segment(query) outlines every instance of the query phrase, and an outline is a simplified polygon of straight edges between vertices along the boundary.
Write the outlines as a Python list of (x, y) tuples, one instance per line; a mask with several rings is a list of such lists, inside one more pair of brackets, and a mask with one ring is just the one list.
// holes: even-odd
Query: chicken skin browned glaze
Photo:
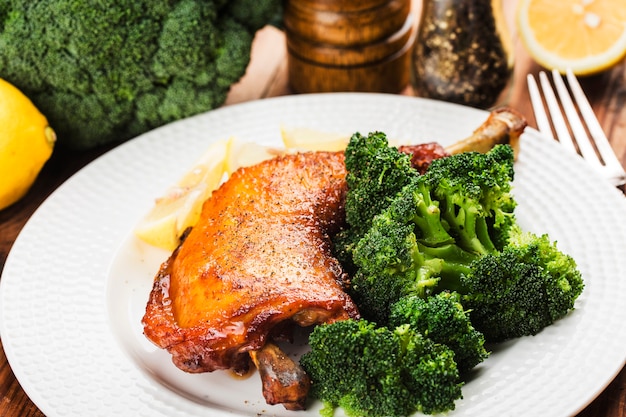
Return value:
[(320, 152), (282, 156), (236, 172), (204, 204), (200, 221), (193, 228), (180, 246), (162, 266), (155, 280), (143, 321), (145, 335), (157, 345), (170, 351), (177, 367), (188, 372), (202, 372), (226, 369), (245, 372), (248, 362), (248, 352), (262, 348), (273, 330), (286, 322), (294, 322), (302, 326), (358, 317), (358, 309), (343, 288), (345, 274), (339, 262), (332, 256), (330, 238), (342, 225), (346, 190), (344, 154)]

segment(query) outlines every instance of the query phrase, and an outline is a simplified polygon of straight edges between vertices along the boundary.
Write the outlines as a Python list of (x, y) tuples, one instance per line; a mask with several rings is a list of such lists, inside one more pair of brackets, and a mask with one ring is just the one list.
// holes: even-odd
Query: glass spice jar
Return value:
[(485, 109), (494, 105), (512, 77), (513, 69), (513, 58), (508, 31), (503, 17), (501, 0), (423, 0), (420, 23), (412, 54), (411, 82), (417, 96), (443, 100)]

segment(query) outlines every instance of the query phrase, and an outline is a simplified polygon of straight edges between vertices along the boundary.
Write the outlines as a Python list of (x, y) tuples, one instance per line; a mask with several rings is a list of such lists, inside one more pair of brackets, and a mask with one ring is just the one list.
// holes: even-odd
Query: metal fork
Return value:
[(539, 88), (532, 74), (527, 75), (527, 81), (532, 105), (538, 128), (543, 134), (554, 138), (552, 126), (559, 142), (570, 150), (579, 154), (604, 176), (609, 182), (623, 191), (623, 187), (626, 182), (626, 172), (614, 152), (595, 115), (581, 87), (572, 71), (568, 69), (566, 73), (569, 89), (574, 97), (575, 105), (562, 77), (557, 70), (552, 70), (552, 78), (560, 100), (560, 104), (552, 88), (548, 75), (544, 72), (539, 72), (539, 78), (544, 98), (552, 120), (552, 125), (545, 110)]

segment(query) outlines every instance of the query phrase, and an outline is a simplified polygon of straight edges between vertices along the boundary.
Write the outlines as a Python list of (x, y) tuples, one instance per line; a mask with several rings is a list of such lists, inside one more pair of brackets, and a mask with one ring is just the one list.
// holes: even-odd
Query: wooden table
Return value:
[[(13, 206), (0, 212), (0, 270), (2, 270), (12, 245), (27, 220), (52, 191), (82, 167), (110, 149), (103, 148), (81, 153), (58, 149), (43, 170), (35, 185), (24, 199)], [(258, 33), (253, 48), (253, 57), (245, 77), (233, 87), (226, 104), (230, 105), (255, 99), (292, 94), (289, 88), (286, 72), (286, 53), (283, 33), (274, 28), (267, 27)], [(611, 139), (612, 146), (625, 167), (626, 165), (626, 61), (607, 72), (582, 80), (582, 84), (603, 127)], [(29, 399), (15, 378), (2, 349), (0, 340), (0, 415), (4, 417), (40, 417), (44, 414)], [(577, 417), (626, 417), (626, 368), (624, 368), (598, 398), (581, 412)], [(527, 73), (537, 73), (541, 68), (530, 59), (521, 44), (515, 40), (516, 62), (513, 87), (508, 104), (526, 115), (531, 126), (535, 125), (527, 91), (525, 78)], [(408, 87), (401, 94), (410, 95), (411, 91)]]

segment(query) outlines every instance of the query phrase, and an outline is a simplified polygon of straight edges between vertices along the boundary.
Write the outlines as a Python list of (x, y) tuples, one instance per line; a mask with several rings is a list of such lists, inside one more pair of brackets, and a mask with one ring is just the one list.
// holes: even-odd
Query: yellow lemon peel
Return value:
[(56, 140), (55, 131), (50, 127), (46, 118), (29, 99), (17, 88), (6, 80), (0, 79), (0, 179), (0, 210), (10, 206), (21, 199), (32, 186), (44, 165), (52, 154)]

